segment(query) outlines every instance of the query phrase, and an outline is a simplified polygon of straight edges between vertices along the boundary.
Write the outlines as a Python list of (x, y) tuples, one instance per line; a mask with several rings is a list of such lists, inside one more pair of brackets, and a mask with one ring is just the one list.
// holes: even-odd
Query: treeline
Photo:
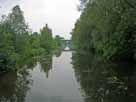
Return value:
[(93, 53), (93, 54), (102, 58), (105, 60), (115, 60), (113, 61), (122, 60), (134, 60), (136, 56), (136, 29), (136, 1), (134, 0), (81, 0), (81, 4), (80, 9), (82, 13), (80, 17), (75, 25), (75, 27), (72, 32), (72, 37), (74, 48), (74, 50), (78, 53), (83, 55), (87, 53)]
[(54, 38), (52, 36), (52, 32), (50, 28), (49, 28), (47, 24), (41, 29), (39, 34), (36, 32), (32, 33), (28, 26), (28, 25), (25, 21), (25, 19), (23, 13), (18, 5), (13, 8), (11, 13), (10, 13), (6, 16), (2, 16), (2, 18), (0, 22), (0, 72), (11, 70), (15, 70), (25, 63), (27, 63), (28, 60), (36, 56), (46, 55), (48, 54), (52, 54), (53, 50), (61, 47), (59, 43), (61, 42), (62, 38), (58, 36)]

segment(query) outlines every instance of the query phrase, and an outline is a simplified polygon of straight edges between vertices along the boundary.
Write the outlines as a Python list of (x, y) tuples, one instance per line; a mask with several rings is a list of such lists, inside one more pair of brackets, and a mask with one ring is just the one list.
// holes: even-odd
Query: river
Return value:
[(32, 81), (33, 79), (33, 84), (30, 91), (28, 93), (26, 98), (26, 102), (83, 102), (82, 99), (81, 95), (79, 91), (80, 86), (78, 84), (75, 78), (74, 72), (71, 63), (71, 56), (72, 58), (71, 52), (63, 52), (61, 56), (59, 57), (53, 57), (53, 59), (52, 68), (47, 73), (43, 72), (41, 67), (40, 63), (37, 63), (37, 64), (33, 71), (31, 71)]
[(136, 100), (136, 77), (135, 64), (126, 62), (120, 63), (106, 63), (102, 61), (98, 60), (90, 54), (83, 55), (77, 54), (77, 55), (71, 52), (62, 52), (62, 54), (58, 57), (54, 56), (44, 57), (40, 60), (33, 64), (31, 64), (23, 70), (17, 73), (15, 72), (11, 72), (4, 75), (0, 77), (0, 102), (135, 102)]
[[(12, 100), (14, 100), (13, 102), (37, 102), (83, 102), (83, 98), (80, 92), (80, 87), (79, 83), (77, 83), (74, 72), (72, 64), (71, 65), (72, 59), (71, 61), (72, 53), (70, 52), (64, 52), (60, 55), (62, 56), (56, 57), (54, 55), (49, 66), (47, 62), (42, 61), (43, 63), (37, 62), (37, 64), (31, 69), (26, 70), (28, 71), (23, 72), (22, 71), (23, 75), (15, 75), (15, 73), (6, 75), (1, 80), (0, 91), (1, 99), (5, 101), (3, 102), (7, 102), (9, 100), (12, 102)], [(42, 64), (45, 63), (45, 66)], [(7, 81), (9, 82), (4, 82)], [(6, 88), (5, 86), (6, 84)], [(8, 91), (7, 89), (8, 87)]]

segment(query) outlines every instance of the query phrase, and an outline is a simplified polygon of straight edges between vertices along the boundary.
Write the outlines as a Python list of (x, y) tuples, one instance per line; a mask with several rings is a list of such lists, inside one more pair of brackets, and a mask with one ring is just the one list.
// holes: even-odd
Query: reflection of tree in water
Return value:
[(60, 57), (62, 53), (62, 51), (63, 50), (59, 49), (54, 52), (54, 53), (56, 57)]
[(48, 55), (48, 56), (41, 58), (40, 61), (41, 67), (42, 69), (46, 74), (47, 79), (49, 75), (49, 72), (52, 68), (52, 55)]
[[(134, 64), (127, 63), (117, 64), (109, 63), (105, 63), (99, 60), (99, 61), (92, 57), (92, 55), (84, 55), (74, 54), (73, 57), (73, 63), (76, 75), (78, 81), (81, 85), (81, 90), (83, 91), (83, 95), (85, 99), (85, 102), (135, 102), (136, 100), (136, 80), (135, 82), (136, 77), (136, 73), (133, 71), (132, 71), (134, 68)], [(126, 69), (130, 68), (129, 69), (129, 70)]]
[(12, 72), (8, 73), (5, 75), (0, 77), (0, 83), (1, 81), (0, 88), (0, 102), (25, 102), (26, 93), (29, 91), (30, 87), (30, 86), (32, 83), (31, 79), (30, 78), (29, 72), (26, 70), (24, 71), (22, 71), (18, 73)]

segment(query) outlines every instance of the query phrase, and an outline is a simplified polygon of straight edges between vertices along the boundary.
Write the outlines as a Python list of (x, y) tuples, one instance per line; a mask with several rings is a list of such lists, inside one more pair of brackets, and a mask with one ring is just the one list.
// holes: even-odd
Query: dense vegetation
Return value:
[(55, 35), (54, 42), (54, 48), (56, 49), (60, 49), (61, 50), (65, 48), (65, 43), (64, 38), (59, 36), (58, 34), (56, 37)]
[(52, 54), (53, 50), (61, 47), (59, 43), (60, 43), (62, 39), (61, 37), (57, 38), (54, 39), (52, 36), (52, 32), (50, 28), (49, 28), (47, 24), (41, 29), (39, 34), (36, 32), (32, 33), (28, 26), (28, 25), (25, 21), (23, 13), (20, 8), (19, 6), (15, 6), (12, 10), (12, 12), (6, 16), (2, 16), (2, 18), (0, 22), (0, 72), (4, 72), (10, 70), (16, 70), (25, 64), (31, 59), (36, 56), (46, 55), (48, 54)]
[(134, 102), (136, 98), (135, 95), (136, 92), (133, 78), (135, 71), (136, 66), (133, 62), (136, 58), (136, 20), (136, 0), (81, 0), (81, 5), (78, 9), (81, 11), (81, 15), (77, 22), (76, 21), (75, 27), (72, 32), (72, 40), (74, 52), (73, 53), (72, 59), (73, 66), (77, 80), (81, 86), (81, 91), (83, 94), (85, 102), (127, 102), (129, 101)]
[(95, 55), (99, 56), (106, 60), (130, 60), (134, 60), (135, 55), (136, 37), (136, 1), (134, 0), (81, 0), (81, 4), (80, 9), (82, 13), (81, 16), (76, 23), (72, 33), (72, 38), (74, 46), (74, 48), (76, 52), (81, 54), (92, 53)]

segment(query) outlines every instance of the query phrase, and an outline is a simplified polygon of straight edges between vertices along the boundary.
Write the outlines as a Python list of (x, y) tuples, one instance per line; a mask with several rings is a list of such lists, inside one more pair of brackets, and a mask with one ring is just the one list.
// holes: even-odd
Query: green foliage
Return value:
[(58, 34), (57, 37), (56, 35), (53, 41), (54, 45), (53, 43), (54, 47), (54, 49), (59, 49), (60, 50), (64, 49), (65, 45), (64, 44), (64, 38), (59, 36)]
[(31, 50), (31, 55), (34, 56), (39, 56), (40, 54), (41, 52), (42, 54), (40, 46), (40, 34), (39, 34), (36, 32), (34, 32), (31, 36), (30, 34), (30, 38)]
[(51, 53), (52, 51), (52, 46), (53, 42), (52, 33), (51, 29), (49, 29), (47, 23), (46, 26), (42, 28), (40, 34), (41, 32), (40, 41), (40, 46), (45, 49), (47, 53)]
[(54, 44), (56, 47), (55, 43), (53, 43), (52, 33), (51, 29), (48, 28), (48, 25), (47, 25), (41, 29), (40, 34), (36, 33), (38, 32), (31, 33), (25, 21), (23, 13), (18, 5), (13, 8), (11, 13), (7, 16), (2, 16), (2, 18), (0, 24), (0, 73), (3, 72), (9, 71), (10, 70), (14, 70), (14, 71), (19, 69), (26, 64), (28, 64), (34, 57), (44, 55), (51, 54)]
[(136, 9), (134, 5), (136, 4), (135, 0), (127, 1), (129, 0), (94, 0), (96, 1), (89, 0), (82, 11), (81, 17), (80, 18), (75, 25), (75, 27), (73, 30), (72, 34), (72, 38), (75, 50), (81, 53), (91, 52), (101, 56), (102, 57), (107, 60), (111, 59), (112, 60), (132, 59), (133, 59), (134, 55), (135, 47), (136, 23)]

